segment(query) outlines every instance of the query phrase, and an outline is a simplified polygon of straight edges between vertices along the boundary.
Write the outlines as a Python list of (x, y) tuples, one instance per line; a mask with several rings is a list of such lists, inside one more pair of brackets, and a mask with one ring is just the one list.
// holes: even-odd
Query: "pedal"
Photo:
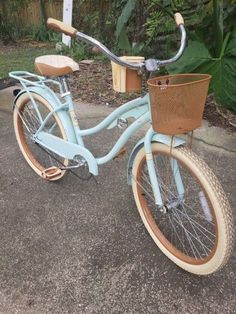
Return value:
[(42, 177), (47, 180), (51, 180), (55, 179), (60, 176), (61, 176), (62, 172), (62, 170), (54, 166), (48, 168), (43, 171), (42, 172)]
[(115, 159), (123, 157), (123, 156), (126, 152), (126, 148), (124, 147), (122, 147), (118, 153), (113, 159)]

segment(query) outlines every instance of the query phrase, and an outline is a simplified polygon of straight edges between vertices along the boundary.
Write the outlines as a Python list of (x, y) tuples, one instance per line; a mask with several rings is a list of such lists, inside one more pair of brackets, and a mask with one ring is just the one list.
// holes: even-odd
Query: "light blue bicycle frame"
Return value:
[[(26, 72), (15, 71), (8, 74), (12, 77), (20, 81), (23, 87), (21, 91), (17, 96), (14, 103), (17, 104), (17, 100), (22, 94), (27, 93), (31, 100), (35, 110), (37, 112), (41, 125), (33, 137), (34, 141), (49, 150), (66, 159), (73, 160), (79, 155), (86, 160), (90, 172), (94, 175), (98, 175), (98, 166), (106, 163), (112, 160), (118, 153), (132, 135), (146, 124), (151, 122), (149, 102), (149, 94), (128, 102), (116, 109), (102, 121), (92, 128), (80, 130), (74, 111), (74, 106), (70, 92), (64, 88), (60, 82), (53, 80), (49, 80), (41, 76)], [(171, 137), (154, 132), (151, 125), (145, 136), (145, 137), (138, 142), (130, 155), (128, 169), (128, 176), (131, 175), (132, 163), (139, 149), (144, 146), (145, 150), (148, 169), (156, 204), (161, 207), (163, 206), (158, 179), (156, 173), (151, 146), (151, 142), (160, 142), (172, 147), (180, 146), (186, 142), (182, 139), (177, 137), (171, 138)], [(132, 117), (135, 120), (126, 128), (110, 151), (104, 156), (97, 158), (85, 147), (83, 137), (95, 134), (106, 128), (110, 129), (114, 127), (119, 123), (119, 119), (127, 119)], [(66, 132), (67, 140), (62, 139), (51, 134), (50, 130), (45, 133), (44, 128), (47, 122), (55, 112), (61, 121)], [(183, 199), (184, 195), (184, 187), (182, 182), (178, 165), (175, 159), (171, 159), (171, 167), (178, 192), (179, 199)], [(43, 120), (32, 94), (38, 94), (50, 103), (52, 110)], [(60, 89), (60, 96), (54, 93), (46, 84), (54, 84)], [(29, 80), (33, 78), (37, 81)], [(131, 182), (129, 177), (127, 182)]]

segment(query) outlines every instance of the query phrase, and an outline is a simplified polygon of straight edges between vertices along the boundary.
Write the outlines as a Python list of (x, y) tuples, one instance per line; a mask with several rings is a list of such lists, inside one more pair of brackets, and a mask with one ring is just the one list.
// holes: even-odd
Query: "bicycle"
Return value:
[[(132, 186), (135, 201), (142, 220), (147, 230), (157, 245), (165, 255), (180, 267), (189, 272), (200, 275), (207, 275), (215, 272), (222, 268), (228, 260), (232, 251), (234, 235), (232, 215), (228, 200), (218, 180), (211, 169), (188, 147), (184, 139), (175, 135), (178, 130), (172, 128), (174, 124), (161, 121), (162, 116), (155, 111), (156, 105), (156, 90), (159, 94), (157, 100), (161, 100), (160, 91), (169, 91), (171, 86), (177, 89), (178, 85), (183, 89), (187, 86), (186, 92), (189, 92), (194, 84), (199, 84), (198, 89), (201, 93), (203, 81), (206, 95), (210, 77), (199, 74), (186, 83), (180, 75), (181, 84), (175, 84), (175, 77), (170, 76), (162, 78), (152, 79), (148, 81), (150, 93), (124, 104), (115, 110), (103, 120), (92, 128), (81, 130), (75, 115), (74, 106), (65, 76), (79, 69), (77, 65), (72, 59), (61, 56), (46, 56), (36, 59), (36, 67), (41, 75), (34, 74), (22, 71), (10, 72), (10, 76), (20, 81), (23, 88), (18, 92), (14, 101), (13, 119), (16, 138), (22, 153), (27, 162), (34, 171), (45, 180), (54, 181), (61, 179), (68, 170), (73, 172), (75, 168), (84, 169), (86, 179), (98, 175), (98, 166), (107, 163), (113, 159), (132, 135), (146, 124), (151, 124), (145, 136), (136, 144), (130, 155), (128, 163), (128, 184)], [(149, 59), (139, 63), (130, 63), (116, 56), (102, 44), (98, 41), (55, 19), (48, 19), (48, 26), (53, 29), (97, 47), (102, 52), (113, 62), (129, 69), (141, 72), (151, 72), (159, 70), (162, 66), (176, 61), (183, 53), (186, 43), (186, 35), (183, 18), (178, 12), (175, 17), (181, 36), (181, 41), (179, 49), (175, 56), (167, 60)], [(109, 152), (104, 156), (97, 158), (84, 146), (83, 136), (91, 136), (105, 129), (111, 129), (117, 126), (124, 126), (125, 130)], [(192, 125), (179, 133), (185, 133), (197, 127)], [(168, 109), (167, 119), (173, 112), (177, 110)], [(128, 120), (131, 116), (135, 120), (128, 126)], [(163, 129), (163, 134), (156, 132), (161, 125)], [(52, 89), (59, 89), (58, 94)], [(56, 76), (56, 78), (46, 78), (49, 76)], [(164, 93), (164, 101), (168, 95)], [(182, 117), (186, 110), (179, 115)], [(152, 88), (156, 89), (151, 93)]]

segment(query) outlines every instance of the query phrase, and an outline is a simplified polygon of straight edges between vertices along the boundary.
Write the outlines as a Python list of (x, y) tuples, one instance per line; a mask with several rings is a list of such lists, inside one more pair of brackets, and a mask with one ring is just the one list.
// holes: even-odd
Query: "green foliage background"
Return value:
[[(175, 12), (181, 12), (184, 18), (189, 40), (188, 46), (181, 60), (165, 69), (170, 73), (191, 72), (203, 72), (212, 74), (211, 91), (215, 92), (216, 98), (218, 103), (236, 112), (236, 50), (236, 0), (111, 0), (74, 0), (73, 9), (73, 24), (81, 31), (95, 37), (106, 45), (115, 53), (122, 55), (140, 55), (162, 59), (171, 57), (177, 49), (179, 42), (179, 35), (172, 17)], [(41, 25), (27, 29), (22, 29), (17, 23), (16, 15), (18, 9), (26, 5), (29, 0), (0, 0), (3, 9), (0, 13), (0, 38), (5, 42), (24, 36), (30, 36), (35, 40), (54, 40), (58, 38), (46, 29), (45, 23), (46, 17), (45, 2), (55, 0), (40, 0), (42, 20)], [(72, 54), (79, 58), (89, 54), (89, 49), (82, 44), (73, 43)]]

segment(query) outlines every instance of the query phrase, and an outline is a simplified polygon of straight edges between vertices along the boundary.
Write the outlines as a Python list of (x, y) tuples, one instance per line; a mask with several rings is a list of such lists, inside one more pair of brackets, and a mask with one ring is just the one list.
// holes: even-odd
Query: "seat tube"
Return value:
[(155, 200), (155, 204), (161, 207), (163, 206), (163, 204), (161, 196), (160, 189), (156, 173), (155, 168), (152, 151), (151, 144), (152, 138), (155, 133), (151, 127), (147, 132), (145, 137), (144, 146), (146, 155), (146, 159), (148, 168), (148, 171), (151, 183), (154, 196)]
[(71, 93), (67, 82), (67, 76), (62, 76), (58, 78), (58, 79), (61, 85), (61, 90), (62, 92), (61, 97), (65, 98), (67, 105), (68, 103), (70, 117), (75, 131), (75, 134), (78, 144), (84, 146), (84, 143), (82, 137), (78, 135), (77, 129), (78, 130), (80, 130), (77, 118), (75, 113), (74, 106), (72, 99)]
[(71, 95), (72, 94), (68, 91), (65, 96), (65, 99), (69, 106), (69, 112), (71, 120), (72, 121), (75, 132), (76, 137), (78, 144), (84, 146), (84, 143), (82, 137), (79, 135), (78, 134), (77, 130), (80, 130), (78, 120), (75, 113), (74, 106)]

